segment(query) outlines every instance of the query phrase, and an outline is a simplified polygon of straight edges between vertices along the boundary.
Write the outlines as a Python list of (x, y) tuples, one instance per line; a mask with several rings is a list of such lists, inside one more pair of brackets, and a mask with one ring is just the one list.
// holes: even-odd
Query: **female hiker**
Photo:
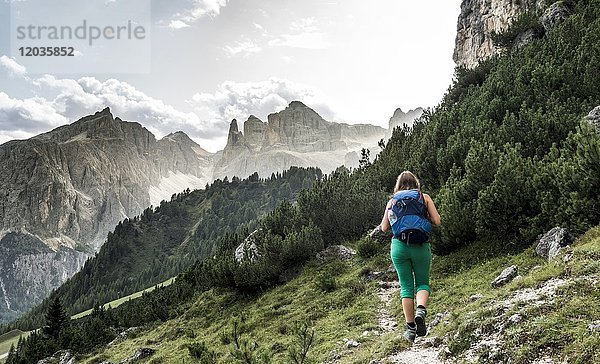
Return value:
[[(402, 304), (407, 327), (403, 335), (409, 342), (414, 342), (416, 336), (426, 336), (425, 318), (427, 313), (426, 306), (430, 293), (429, 278), (430, 274), (431, 250), (428, 240), (432, 225), (440, 226), (440, 216), (430, 196), (420, 191), (420, 184), (416, 176), (409, 171), (404, 171), (398, 177), (394, 190), (394, 194), (388, 203), (381, 224), (369, 235), (379, 240), (383, 233), (391, 229), (393, 234), (390, 253), (392, 261), (400, 281)], [(414, 307), (415, 292), (417, 305), (416, 312)]]

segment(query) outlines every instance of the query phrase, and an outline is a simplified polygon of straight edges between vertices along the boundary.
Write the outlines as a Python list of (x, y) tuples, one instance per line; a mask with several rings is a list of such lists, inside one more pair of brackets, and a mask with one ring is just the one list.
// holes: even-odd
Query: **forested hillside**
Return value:
[(107, 302), (159, 283), (184, 271), (195, 261), (204, 259), (214, 253), (216, 240), (220, 236), (233, 232), (240, 228), (252, 229), (259, 217), (275, 208), (280, 202), (294, 200), (300, 189), (309, 187), (322, 176), (320, 170), (313, 168), (293, 168), (268, 179), (259, 179), (256, 174), (246, 179), (218, 180), (203, 190), (187, 191), (174, 195), (170, 201), (163, 201), (159, 206), (147, 209), (138, 217), (122, 221), (108, 236), (107, 241), (94, 257), (88, 260), (82, 270), (64, 284), (31, 313), (17, 321), (17, 326), (29, 329), (39, 327), (43, 321), (39, 315), (55, 297), (59, 297), (70, 315), (86, 310), (97, 304)]
[[(117, 308), (107, 326), (130, 327), (177, 317), (185, 321), (186, 315), (201, 315), (197, 308), (192, 310), (194, 299), (207, 290), (220, 289), (231, 292), (231, 301), (246, 299), (241, 293), (259, 294), (278, 283), (283, 273), (291, 267), (300, 266), (325, 246), (356, 240), (358, 250), (368, 251), (370, 242), (362, 237), (379, 222), (383, 208), (397, 175), (407, 168), (421, 177), (425, 192), (430, 193), (441, 211), (443, 224), (432, 242), (437, 255), (447, 255), (466, 247), (480, 261), (489, 257), (522, 251), (530, 246), (538, 235), (557, 225), (567, 227), (579, 235), (600, 221), (598, 206), (600, 194), (600, 138), (596, 126), (583, 119), (600, 101), (600, 1), (571, 1), (571, 16), (541, 37), (520, 48), (488, 61), (473, 70), (458, 69), (454, 83), (438, 106), (428, 111), (410, 128), (396, 129), (380, 155), (371, 162), (364, 156), (359, 169), (351, 171), (341, 169), (319, 180), (309, 189), (301, 191), (295, 204), (284, 203), (256, 223), (257, 231), (247, 240), (249, 230), (241, 226), (231, 234), (219, 235), (212, 259), (199, 260), (174, 284)], [(246, 257), (240, 263), (234, 259), (234, 249), (245, 241)], [(64, 331), (71, 335), (91, 335), (84, 324)], [(74, 345), (73, 336), (65, 335), (65, 340), (59, 347), (88, 350)], [(22, 363), (13, 354), (9, 362)], [(25, 351), (33, 340), (20, 345)], [(104, 345), (107, 341), (98, 340), (95, 345)]]

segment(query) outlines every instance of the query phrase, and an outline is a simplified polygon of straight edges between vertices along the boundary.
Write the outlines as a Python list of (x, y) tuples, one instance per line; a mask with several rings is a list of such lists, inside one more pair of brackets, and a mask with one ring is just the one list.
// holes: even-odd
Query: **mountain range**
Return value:
[(108, 108), (27, 140), (14, 140), (0, 145), (0, 224), (0, 295), (0, 321), (7, 321), (17, 317), (82, 268), (83, 263), (102, 247), (108, 233), (121, 221), (138, 215), (150, 205), (158, 206), (160, 202), (188, 188), (199, 189), (218, 178), (246, 177), (256, 172), (264, 178), (293, 166), (318, 167), (327, 174), (343, 164), (349, 167), (357, 166), (361, 148), (375, 149), (379, 140), (386, 137), (387, 129), (367, 124), (351, 125), (326, 121), (316, 112), (299, 101), (293, 101), (283, 110), (268, 116), (268, 123), (251, 115), (239, 131), (236, 119), (232, 121), (225, 150), (210, 154), (180, 130), (159, 139), (139, 123), (124, 121), (114, 116)]

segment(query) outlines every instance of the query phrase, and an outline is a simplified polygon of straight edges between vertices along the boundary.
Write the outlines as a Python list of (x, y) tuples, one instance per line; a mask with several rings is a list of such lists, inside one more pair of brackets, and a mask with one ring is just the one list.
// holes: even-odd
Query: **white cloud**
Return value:
[(330, 47), (331, 45), (325, 38), (324, 34), (319, 32), (304, 32), (306, 33), (294, 34), (284, 34), (277, 38), (271, 40), (267, 43), (271, 46), (281, 46), (297, 48), (310, 49), (325, 49)]
[(292, 101), (297, 100), (301, 101), (313, 108), (325, 118), (331, 120), (335, 114), (324, 104), (324, 98), (318, 90), (283, 79), (271, 78), (265, 81), (253, 82), (239, 82), (227, 81), (221, 84), (214, 93), (196, 93), (189, 102), (194, 108), (195, 112), (203, 119), (212, 120), (215, 126), (222, 130), (226, 130), (226, 126), (234, 118), (241, 122), (246, 120), (251, 113), (265, 122), (268, 114), (282, 110)]
[(0, 58), (0, 65), (8, 70), (11, 75), (22, 77), (23, 76), (27, 73), (26, 69), (27, 68), (22, 65), (18, 63), (12, 58), (7, 57), (6, 55), (2, 55)]
[(232, 46), (226, 46), (223, 48), (227, 54), (228, 57), (232, 57), (239, 54), (243, 56), (243, 57), (247, 57), (253, 54), (260, 52), (262, 49), (257, 44), (250, 40), (243, 40), (245, 41), (238, 42)]
[(66, 118), (55, 110), (51, 102), (42, 98), (13, 99), (4, 92), (0, 92), (0, 134), (4, 135), (6, 140), (6, 135), (12, 138), (26, 138), (68, 122)]
[(206, 16), (214, 17), (220, 14), (221, 8), (227, 6), (228, 0), (193, 0), (191, 9), (176, 14), (171, 20), (169, 24), (169, 28), (176, 30), (188, 27), (193, 23)]
[(189, 27), (190, 25), (180, 20), (172, 20), (169, 24), (169, 28), (177, 30)]
[(318, 30), (318, 28), (316, 25), (317, 22), (315, 17), (306, 17), (308, 18), (303, 18), (295, 21), (290, 24), (290, 29), (295, 31), (306, 32), (314, 32)]
[(325, 49), (331, 46), (330, 42), (327, 41), (324, 33), (320, 31), (317, 24), (317, 20), (313, 17), (308, 17), (297, 20), (291, 23), (290, 26), (291, 33), (287, 34), (283, 34), (278, 37), (271, 39), (268, 43), (269, 46), (280, 46), (296, 48), (311, 49)]
[[(0, 140), (21, 137), (28, 137), (76, 120), (108, 106), (110, 107), (114, 115), (126, 120), (140, 122), (159, 137), (172, 131), (183, 130), (192, 137), (210, 139), (215, 133), (210, 124), (201, 121), (195, 113), (180, 111), (158, 99), (152, 98), (128, 83), (113, 79), (102, 81), (92, 77), (83, 77), (77, 80), (71, 79), (63, 79), (50, 75), (45, 75), (34, 79), (22, 78), (26, 82), (34, 86), (43, 94), (48, 96), (23, 99), (15, 99), (0, 91)], [(19, 64), (6, 62), (12, 66), (7, 70), (18, 69)]]

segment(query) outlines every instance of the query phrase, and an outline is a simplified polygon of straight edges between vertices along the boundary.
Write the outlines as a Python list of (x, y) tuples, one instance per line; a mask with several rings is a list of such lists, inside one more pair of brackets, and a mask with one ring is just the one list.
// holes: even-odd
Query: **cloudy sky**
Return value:
[[(454, 67), (452, 54), (460, 1), (352, 0), (147, 0), (151, 5), (150, 54), (141, 62), (150, 65), (148, 73), (34, 73), (27, 59), (18, 58), (11, 44), (11, 0), (0, 1), (0, 143), (13, 139), (26, 138), (70, 122), (108, 106), (122, 119), (140, 122), (159, 137), (176, 130), (183, 130), (205, 148), (214, 152), (224, 147), (229, 120), (236, 118), (243, 122), (251, 113), (265, 121), (268, 114), (283, 109), (290, 101), (301, 100), (328, 120), (351, 123), (369, 123), (384, 126), (396, 108), (408, 109), (437, 105), (450, 83)], [(118, 65), (134, 56), (120, 49), (103, 58), (103, 62)], [(64, 8), (55, 6), (42, 10), (45, 17), (60, 21), (66, 12)], [(89, 7), (102, 7), (125, 0), (86, 0)], [(38, 1), (49, 4), (50, 0), (12, 0), (13, 6), (15, 2)]]

